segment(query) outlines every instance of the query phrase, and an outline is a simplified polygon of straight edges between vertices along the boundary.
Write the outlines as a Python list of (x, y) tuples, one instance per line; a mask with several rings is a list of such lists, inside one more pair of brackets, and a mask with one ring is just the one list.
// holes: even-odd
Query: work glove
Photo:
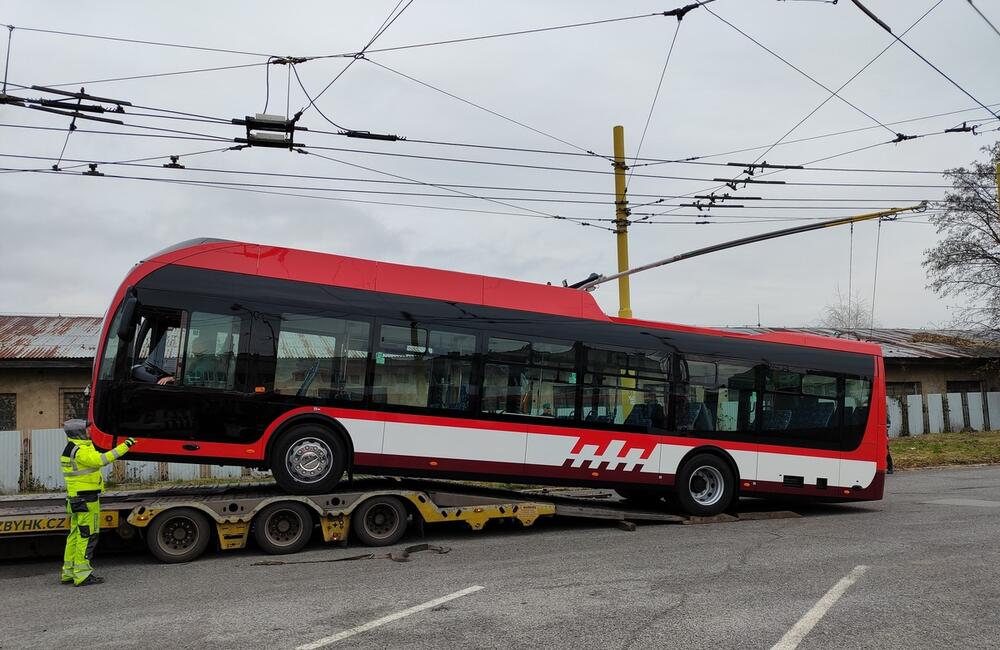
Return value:
[(129, 448), (130, 448), (136, 443), (136, 439), (132, 437), (128, 437), (124, 442), (125, 446)]

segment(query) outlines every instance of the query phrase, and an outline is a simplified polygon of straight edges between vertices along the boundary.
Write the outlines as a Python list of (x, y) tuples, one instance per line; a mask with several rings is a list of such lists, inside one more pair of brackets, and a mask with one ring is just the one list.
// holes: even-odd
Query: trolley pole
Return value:
[[(629, 211), (627, 206), (626, 187), (626, 170), (623, 127), (619, 125), (613, 127), (613, 139), (615, 182), (615, 227), (617, 250), (617, 266), (619, 274), (629, 269), (628, 245), (628, 219)], [(619, 318), (632, 318), (630, 299), (630, 291), (629, 276), (625, 275), (618, 278), (619, 298)]]

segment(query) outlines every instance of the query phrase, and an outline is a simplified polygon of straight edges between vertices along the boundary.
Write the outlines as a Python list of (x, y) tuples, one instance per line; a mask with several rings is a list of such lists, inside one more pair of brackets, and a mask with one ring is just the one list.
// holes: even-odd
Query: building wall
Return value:
[(31, 430), (61, 428), (63, 412), (63, 391), (67, 389), (81, 390), (90, 383), (90, 368), (0, 368), (0, 394), (16, 394), (16, 430), (20, 431), (23, 439), (29, 439)]
[(1000, 367), (995, 362), (986, 360), (926, 359), (901, 359), (885, 358), (886, 382), (920, 382), (920, 394), (925, 395), (935, 393), (943, 394), (947, 392), (947, 382), (976, 380), (983, 381), (983, 391), (1000, 391)]

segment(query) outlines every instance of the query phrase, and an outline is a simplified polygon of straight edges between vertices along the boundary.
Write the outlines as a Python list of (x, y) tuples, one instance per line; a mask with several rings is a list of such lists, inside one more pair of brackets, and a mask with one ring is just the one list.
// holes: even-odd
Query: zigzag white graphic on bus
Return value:
[(606, 469), (616, 471), (630, 471), (641, 470), (646, 462), (643, 450), (635, 447), (629, 448), (623, 455), (622, 452), (626, 445), (625, 441), (618, 440), (609, 444), (605, 453), (599, 453), (600, 446), (590, 444), (584, 445), (582, 452), (567, 460), (570, 467), (577, 468)]
[[(580, 437), (563, 463), (564, 467), (617, 471), (643, 471), (657, 446), (656, 441), (647, 441), (635, 442), (630, 440), (610, 439), (606, 435), (585, 435)], [(656, 463), (652, 463), (652, 471), (656, 471)]]

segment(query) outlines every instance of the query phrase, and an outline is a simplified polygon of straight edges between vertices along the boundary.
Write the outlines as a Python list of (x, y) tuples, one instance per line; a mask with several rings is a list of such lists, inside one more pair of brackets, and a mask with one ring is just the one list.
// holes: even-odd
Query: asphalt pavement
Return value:
[[(106, 554), (95, 561), (107, 584), (86, 588), (60, 587), (58, 559), (0, 563), (0, 648), (105, 647), (238, 648), (350, 647), (355, 648), (773, 648), (1000, 648), (1000, 466), (904, 472), (888, 477), (886, 500), (872, 503), (816, 506), (791, 505), (802, 518), (696, 525), (644, 525), (631, 532), (601, 523), (541, 523), (527, 530), (509, 526), (477, 533), (429, 527), (426, 539), (407, 538), (398, 548), (423, 541), (450, 547), (449, 554), (415, 553), (407, 563), (376, 559), (329, 562), (369, 550), (315, 545), (273, 567), (254, 564), (272, 558), (254, 551), (213, 553), (187, 565), (162, 565), (144, 553)], [(761, 507), (753, 502), (744, 502), (743, 510)]]

